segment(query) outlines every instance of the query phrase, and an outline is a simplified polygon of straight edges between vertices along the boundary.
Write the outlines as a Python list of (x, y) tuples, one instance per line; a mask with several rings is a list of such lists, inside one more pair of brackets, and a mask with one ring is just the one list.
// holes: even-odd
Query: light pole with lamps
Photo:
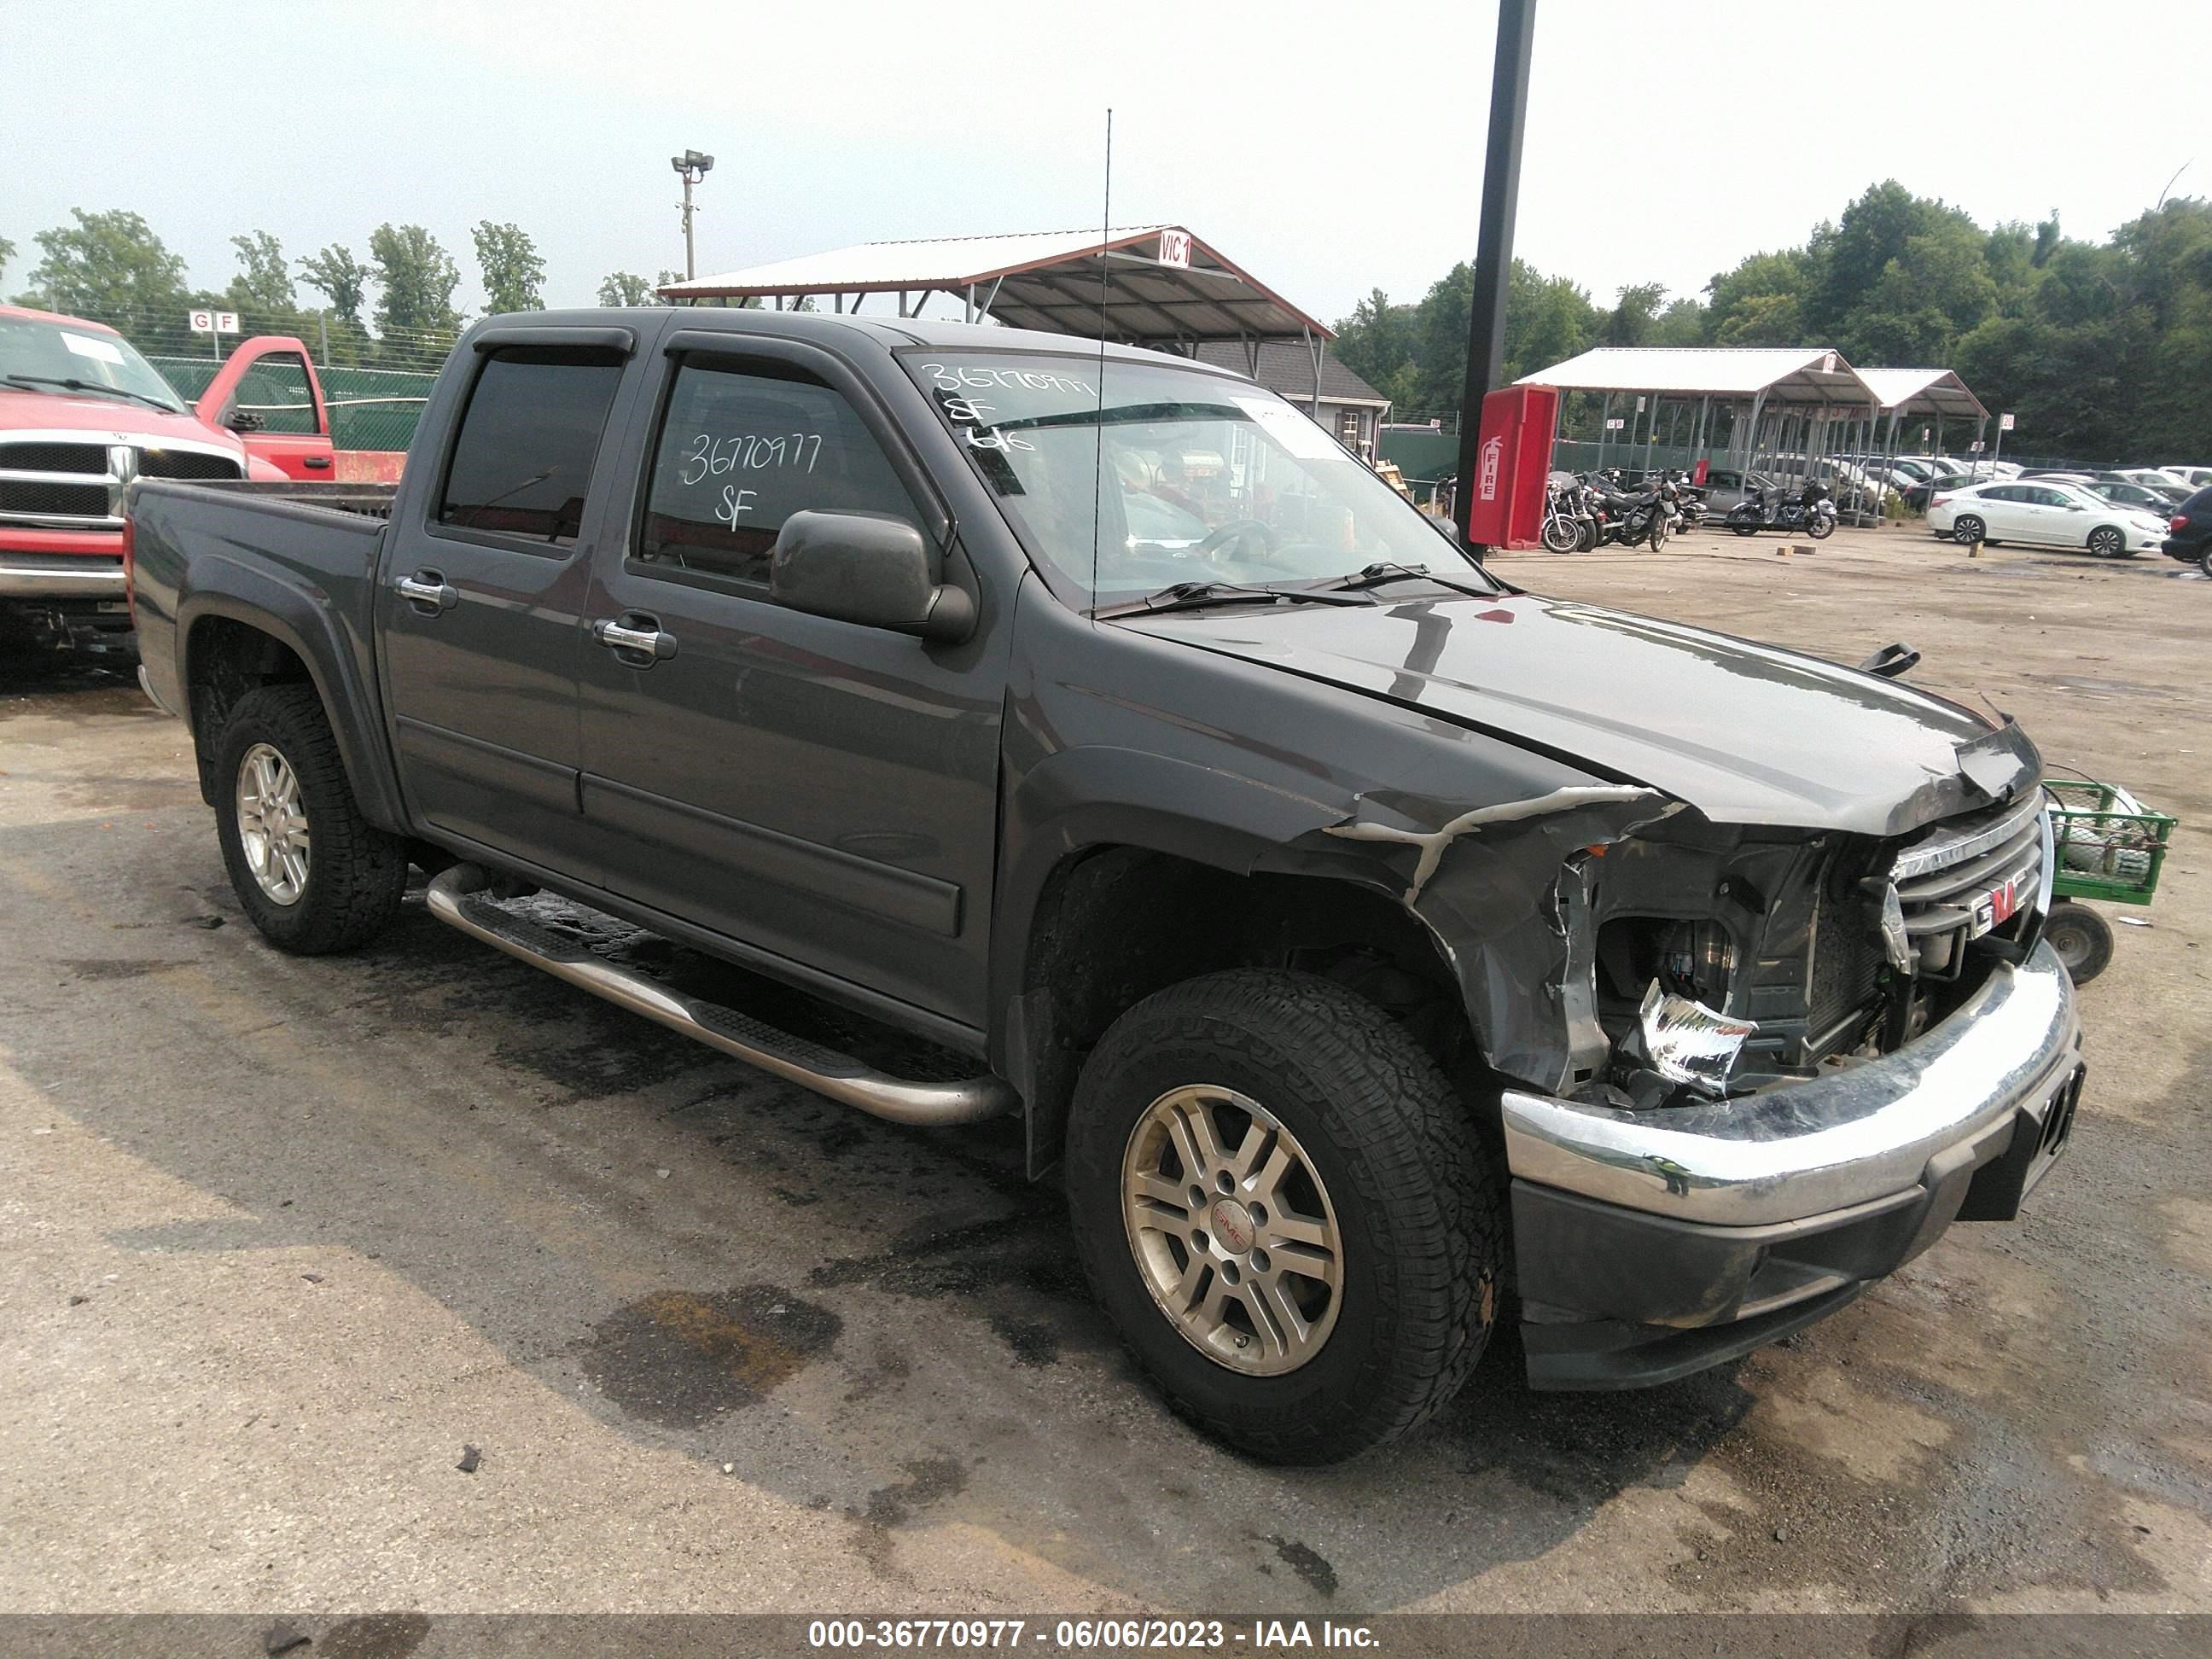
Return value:
[(685, 245), (685, 276), (688, 281), (696, 276), (696, 263), (694, 245), (694, 216), (696, 210), (693, 200), (693, 186), (714, 167), (714, 158), (694, 149), (688, 149), (682, 154), (671, 158), (672, 167), (684, 179), (684, 196), (681, 210)]

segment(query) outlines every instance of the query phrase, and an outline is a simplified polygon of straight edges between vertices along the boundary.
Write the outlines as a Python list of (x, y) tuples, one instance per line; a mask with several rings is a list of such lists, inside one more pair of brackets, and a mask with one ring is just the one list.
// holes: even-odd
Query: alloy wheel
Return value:
[(1196, 1084), (1169, 1091), (1149, 1106), (1132, 1130), (1122, 1160), (1123, 1213), (1128, 1243), (1152, 1298), (1182, 1336), (1215, 1362), (1245, 1375), (1273, 1376), (1294, 1370), (1319, 1354), (1337, 1320), (1343, 1289), (1342, 1236), (1318, 1171), (1294, 1134), (1256, 1102), (1231, 1089)]
[(274, 903), (288, 906), (298, 902), (308, 879), (310, 848), (308, 820), (300, 798), (299, 778), (280, 751), (267, 743), (256, 743), (240, 758), (235, 794), (240, 840), (250, 870), (261, 891)]

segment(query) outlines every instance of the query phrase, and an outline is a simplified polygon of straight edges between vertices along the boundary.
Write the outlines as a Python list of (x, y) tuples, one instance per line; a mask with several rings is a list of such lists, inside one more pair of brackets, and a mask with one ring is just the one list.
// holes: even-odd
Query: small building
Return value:
[(1307, 411), (1346, 447), (1370, 461), (1376, 457), (1381, 427), (1388, 422), (1392, 402), (1338, 358), (1310, 353), (1302, 342), (1269, 339), (1258, 343), (1255, 362), (1249, 362), (1245, 346), (1237, 342), (1200, 343), (1194, 352), (1198, 361), (1248, 374), (1260, 385)]

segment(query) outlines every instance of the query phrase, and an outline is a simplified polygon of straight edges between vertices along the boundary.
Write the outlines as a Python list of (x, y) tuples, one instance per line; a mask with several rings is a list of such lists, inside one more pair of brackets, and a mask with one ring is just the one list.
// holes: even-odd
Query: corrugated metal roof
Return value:
[(1933, 413), (1986, 420), (1989, 411), (1954, 371), (1929, 368), (1869, 368), (1858, 371), (1859, 377), (1875, 390), (1883, 410), (1901, 410), (1906, 413)]
[(1765, 392), (1772, 401), (1864, 404), (1875, 398), (1871, 386), (1838, 355), (1826, 348), (1774, 348), (1608, 347), (1595, 349), (1523, 378), (1520, 383), (1548, 385), (1567, 390), (1745, 397)]
[[(659, 291), (670, 297), (718, 296), (731, 293), (827, 293), (925, 289), (964, 289), (969, 284), (987, 283), (1012, 270), (1096, 252), (1102, 239), (1099, 228), (866, 243), (670, 284)], [(1115, 240), (1156, 234), (1168, 226), (1119, 227), (1111, 233)]]
[[(866, 244), (665, 285), (658, 292), (672, 300), (852, 295), (935, 290), (964, 296), (971, 288), (992, 319), (1009, 326), (1096, 337), (1102, 330), (1113, 340), (1188, 343), (1212, 340), (1332, 338), (1334, 331), (1274, 293), (1182, 227), (1151, 226)], [(1182, 243), (1188, 264), (1164, 259), (1171, 236)]]

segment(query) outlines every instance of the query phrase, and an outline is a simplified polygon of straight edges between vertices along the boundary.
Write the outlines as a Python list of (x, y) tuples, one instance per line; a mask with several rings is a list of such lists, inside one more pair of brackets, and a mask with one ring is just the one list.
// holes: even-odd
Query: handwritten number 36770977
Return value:
[(810, 475), (815, 469), (822, 442), (820, 434), (795, 432), (771, 436), (749, 434), (718, 439), (708, 434), (697, 434), (683, 455), (679, 482), (687, 486), (738, 470), (776, 470), (802, 467)]

